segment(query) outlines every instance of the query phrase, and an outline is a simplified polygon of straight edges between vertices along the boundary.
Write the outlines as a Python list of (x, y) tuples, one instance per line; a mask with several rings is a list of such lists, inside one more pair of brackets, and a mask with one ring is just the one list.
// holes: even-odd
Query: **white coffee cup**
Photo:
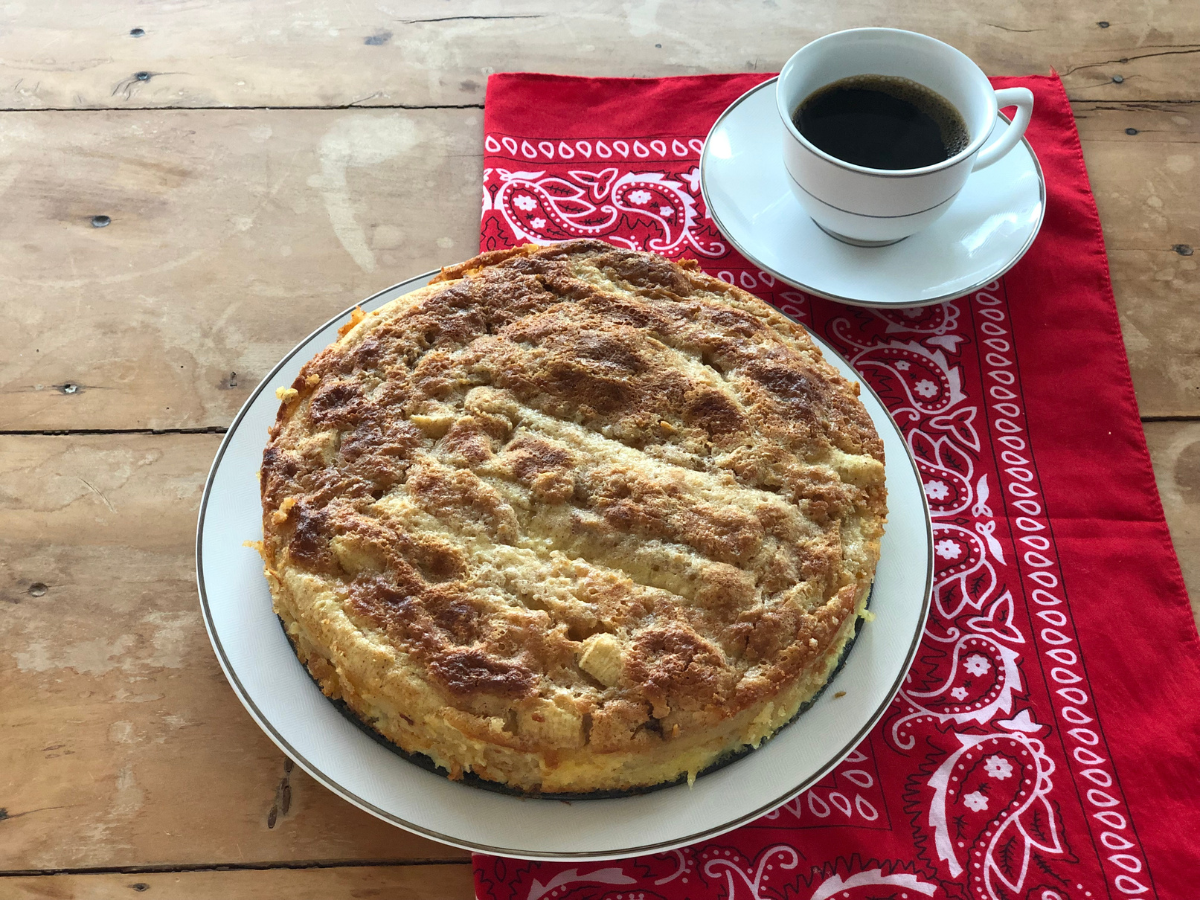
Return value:
[[(864, 28), (833, 33), (809, 43), (794, 54), (781, 71), (776, 86), (777, 107), (784, 126), (784, 160), (792, 190), (807, 213), (822, 229), (845, 242), (866, 246), (880, 246), (896, 242), (927, 227), (948, 209), (971, 173), (997, 162), (1021, 140), (1032, 113), (1033, 94), (1025, 88), (994, 90), (979, 67), (960, 51), (931, 37), (898, 29)], [(816, 90), (840, 79), (867, 74), (904, 77), (931, 89), (947, 99), (963, 115), (970, 137), (968, 145), (957, 154), (935, 165), (905, 170), (874, 169), (846, 162), (820, 150), (799, 133), (791, 118), (801, 103)], [(998, 121), (998, 108), (1016, 105), (1018, 114), (995, 143), (982, 150)]]

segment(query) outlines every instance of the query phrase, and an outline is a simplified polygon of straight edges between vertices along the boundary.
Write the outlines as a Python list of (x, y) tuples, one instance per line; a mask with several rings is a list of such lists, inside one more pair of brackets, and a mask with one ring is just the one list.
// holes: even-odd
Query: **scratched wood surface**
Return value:
[[(9, 183), (0, 200), (24, 215), (0, 218), (0, 245), (6, 249), (0, 279), (13, 326), (0, 331), (0, 431), (82, 428), (185, 428), (227, 425), (258, 380), (302, 337), (336, 312), (392, 283), (477, 253), (483, 116), (479, 110), (239, 111), (0, 113), (0, 177)], [(94, 214), (110, 217), (106, 228), (91, 225)]]
[(1194, 617), (1200, 624), (1200, 421), (1146, 422), (1144, 426), (1160, 495), (1167, 521), (1188, 588)]
[(264, 900), (271, 897), (292, 900), (331, 900), (350, 897), (356, 900), (448, 900), (472, 896), (472, 873), (466, 860), (457, 865), (410, 865), (228, 871), (207, 871), (37, 875), (6, 878), (1, 889), (6, 900), (68, 900), (132, 900), (143, 895), (149, 900)]
[(493, 71), (533, 70), (591, 75), (667, 75), (717, 71), (776, 70), (799, 45), (840, 28), (885, 24), (929, 33), (959, 47), (992, 73), (1061, 72), (1073, 98), (1092, 100), (1192, 100), (1200, 88), (1200, 69), (1186, 57), (1200, 51), (1200, 19), (1191, 3), (1174, 0), (1116, 0), (1102, 4), (1037, 0), (894, 3), (876, 0), (821, 4), (768, 0), (740, 3), (734, 16), (723, 3), (526, 0), (434, 3), (417, 0), (279, 3), (143, 4), (130, 0), (74, 0), (68, 16), (62, 3), (18, 4), (0, 38), (0, 106), (14, 109), (215, 106), (461, 105), (482, 103), (486, 75)]
[(131, 0), (0, 3), (0, 311), (0, 685), (0, 897), (471, 896), (466, 854), (388, 827), (337, 798), (289, 765), (238, 704), (212, 656), (196, 606), (192, 544), (201, 484), (218, 443), (220, 431), (276, 359), (327, 316), (395, 281), (472, 253), (476, 242), (483, 90), (489, 72), (522, 69), (582, 74), (641, 75), (776, 69), (796, 47), (819, 34), (854, 25), (887, 24), (931, 33), (964, 49), (991, 74), (1059, 71), (1073, 103), (1109, 252), (1115, 294), (1164, 509), (1193, 597), (1200, 595), (1200, 277), (1192, 248), (1200, 246), (1200, 22), (1190, 4), (1158, 0), (1085, 3), (854, 0), (839, 4), (753, 2), (731, 17), (722, 5), (673, 2), (474, 2), (142, 4)]

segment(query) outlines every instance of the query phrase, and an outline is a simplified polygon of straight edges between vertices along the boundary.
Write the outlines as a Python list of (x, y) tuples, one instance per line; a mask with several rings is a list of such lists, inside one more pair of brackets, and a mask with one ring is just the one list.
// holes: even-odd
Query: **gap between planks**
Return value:
[[(34, 114), (39, 113), (79, 113), (148, 111), (155, 112), (233, 111), (333, 111), (354, 109), (359, 110), (402, 110), (411, 111), (434, 110), (481, 110), (485, 108), (484, 103), (464, 104), (372, 104), (365, 99), (344, 104), (326, 105), (248, 105), (174, 106), (168, 105), (111, 107), (107, 106), (81, 107), (0, 108), (0, 113)], [(1200, 103), (1200, 98), (1177, 99), (1100, 100), (1067, 96), (1071, 104), (1109, 104), (1097, 107), (1108, 110), (1117, 110), (1127, 107), (1135, 108), (1153, 104), (1184, 106)]]
[(0, 430), (0, 436), (78, 436), (113, 435), (145, 434), (150, 435), (226, 434), (228, 426), (198, 426), (162, 429), (142, 428), (127, 428), (57, 429)]
[(261, 863), (161, 864), (122, 866), (10, 870), (0, 871), (0, 879), (8, 878), (70, 875), (137, 874), (162, 874), (217, 871), (259, 871), (385, 867), (392, 868), (443, 865), (471, 865), (472, 859), (460, 857), (394, 860), (352, 860), (330, 861), (314, 860), (265, 862)]
[[(328, 105), (248, 105), (210, 106), (155, 106), (85, 107), (0, 108), (0, 113), (80, 113), (145, 111), (160, 112), (230, 111), (315, 111), (362, 110), (461, 110), (484, 109), (484, 104), (439, 104), (417, 105), (395, 104), (372, 104), (362, 100), (346, 104)], [(1190, 103), (1195, 101), (1150, 101), (1139, 102), (1154, 103)]]

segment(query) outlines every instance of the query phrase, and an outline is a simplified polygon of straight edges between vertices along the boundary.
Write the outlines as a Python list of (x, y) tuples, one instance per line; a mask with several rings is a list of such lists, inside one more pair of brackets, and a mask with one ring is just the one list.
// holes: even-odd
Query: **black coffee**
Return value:
[(844, 161), (866, 167), (887, 170), (913, 169), (935, 164), (954, 156), (969, 144), (970, 136), (962, 115), (948, 100), (933, 90), (906, 78), (876, 75), (859, 75), (833, 82), (810, 94), (793, 113), (793, 123), (804, 137), (821, 150)]

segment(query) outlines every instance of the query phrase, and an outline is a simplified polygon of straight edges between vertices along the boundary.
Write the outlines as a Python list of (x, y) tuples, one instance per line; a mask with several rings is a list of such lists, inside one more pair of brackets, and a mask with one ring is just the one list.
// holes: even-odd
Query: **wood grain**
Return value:
[(13, 900), (128, 900), (143, 896), (150, 900), (260, 900), (264, 898), (286, 898), (290, 900), (326, 900), (351, 897), (366, 900), (468, 900), (474, 896), (472, 870), (468, 864), (444, 865), (386, 866), (290, 869), (276, 869), (261, 871), (196, 871), (161, 873), (134, 873), (74, 874), (0, 877), (0, 895)]
[[(0, 331), (0, 430), (87, 428), (172, 428), (226, 425), (259, 379), (300, 339), (336, 312), (398, 280), (477, 253), (482, 137), (480, 111), (198, 111), (5, 115), (0, 155), (0, 200), (20, 213), (0, 219), (0, 246), (5, 247), (0, 279), (10, 325)], [(99, 229), (90, 224), (94, 214), (109, 215), (112, 224)]]
[(1145, 422), (1145, 430), (1159, 492), (1168, 524), (1189, 593), (1195, 621), (1200, 625), (1200, 422)]
[[(1078, 131), (1083, 142), (1089, 145), (1102, 141), (1115, 141), (1125, 145), (1135, 142), (1148, 140), (1157, 143), (1197, 143), (1200, 139), (1200, 117), (1192, 102), (1113, 101), (1072, 101), (1072, 109)], [(1163, 148), (1162, 153), (1180, 152), (1172, 148)]]
[(441, 859), (462, 858), (465, 853), (415, 836), (375, 819), (327, 791), (286, 760), (241, 707), (220, 670), (202, 624), (195, 583), (193, 547), (195, 522), (203, 481), (220, 439), (214, 435), (106, 435), (73, 437), (0, 437), (0, 683), (5, 687), (0, 724), (0, 871), (106, 866), (261, 863), (265, 861)]
[[(11, 317), (0, 335), (0, 430), (201, 428), (227, 425), (254, 385), (287, 350), (326, 318), (387, 285), (475, 253), (481, 176), (481, 114), (476, 110), (269, 110), (8, 114), (0, 132), (2, 200), (18, 214), (0, 218), (0, 244), (6, 248), (0, 281)], [(1200, 414), (1200, 284), (1195, 261), (1170, 249), (1200, 244), (1200, 117), (1178, 104), (1121, 106), (1091, 104), (1079, 124), (1113, 265), (1112, 272), (1142, 411), (1145, 415)], [(91, 216), (110, 215), (111, 225), (95, 229)]]
[(740, 4), (735, 16), (722, 5), (653, 0), (560, 3), (550, 0), (487, 0), (444, 6), (409, 0), (382, 5), (361, 0), (335, 4), (142, 4), (132, 0), (80, 0), (19, 5), (0, 35), (0, 107), (13, 109), (169, 107), (406, 106), (481, 104), (489, 72), (527, 70), (588, 75), (672, 75), (719, 71), (776, 71), (797, 48), (820, 35), (843, 28), (884, 24), (928, 33), (963, 49), (991, 75), (1060, 71), (1073, 99), (1117, 101), (1191, 99), (1200, 91), (1200, 70), (1193, 55), (1200, 51), (1200, 18), (1170, 0), (1118, 0), (1103, 5), (1027, 0), (1006, 4), (981, 2), (895, 4), (869, 0), (799, 7), (771, 0)]

